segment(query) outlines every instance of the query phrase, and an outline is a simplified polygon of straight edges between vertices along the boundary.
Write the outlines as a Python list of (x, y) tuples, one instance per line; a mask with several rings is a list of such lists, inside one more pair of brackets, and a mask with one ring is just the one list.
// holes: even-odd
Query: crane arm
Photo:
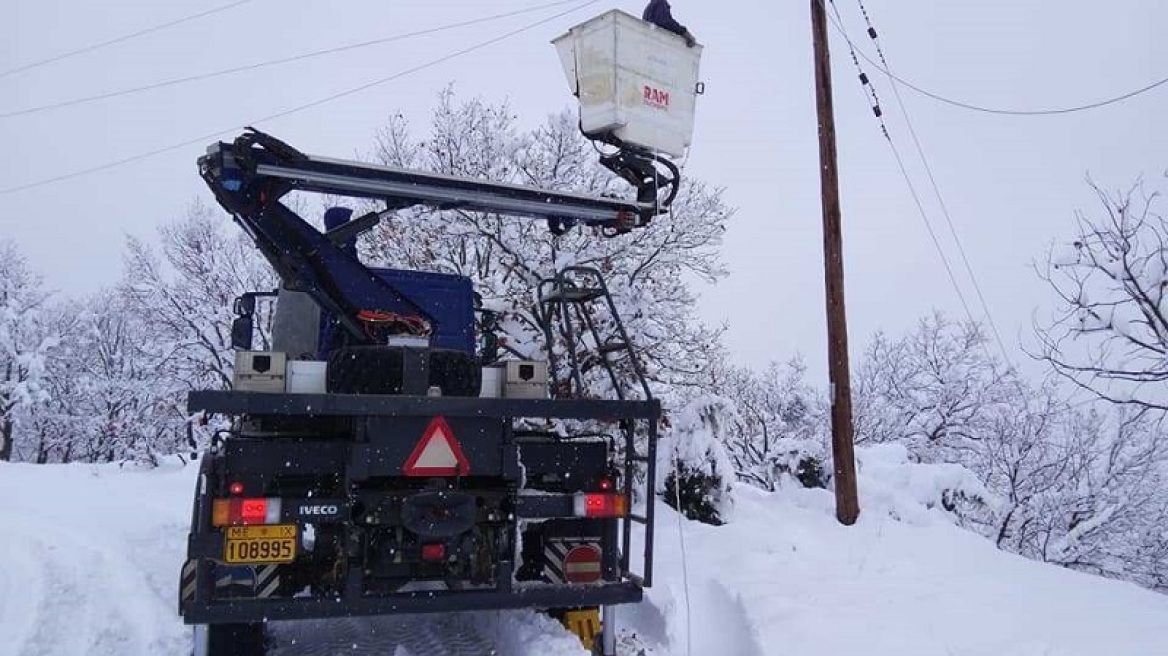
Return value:
[[(372, 213), (323, 233), (279, 201), (292, 190), (383, 201), (389, 211), (418, 205), (544, 219), (553, 232), (560, 233), (575, 225), (598, 226), (607, 235), (621, 234), (648, 224), (655, 215), (665, 212), (676, 191), (677, 175), (667, 179), (658, 173), (651, 154), (624, 150), (601, 161), (637, 188), (637, 201), (590, 196), (307, 155), (268, 135), (250, 128), (233, 142), (215, 142), (199, 160), (199, 172), (220, 203), (246, 231), (289, 289), (308, 292), (324, 310), (332, 313), (351, 337), (362, 343), (373, 343), (379, 338), (370, 334), (369, 312), (418, 319), (405, 322), (425, 335), (434, 319), (410, 299), (365, 267), (348, 246), (359, 232), (372, 228), (385, 213)], [(663, 188), (667, 192), (664, 202), (657, 196)]]

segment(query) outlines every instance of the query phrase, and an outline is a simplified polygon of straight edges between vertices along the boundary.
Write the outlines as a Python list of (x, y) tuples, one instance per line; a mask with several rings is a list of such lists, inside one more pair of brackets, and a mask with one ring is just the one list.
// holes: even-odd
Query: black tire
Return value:
[(207, 656), (263, 656), (266, 652), (266, 641), (265, 628), (264, 623), (240, 624), (221, 624), (209, 625), (207, 629), (208, 645)]
[[(329, 355), (327, 389), (330, 393), (398, 395), (403, 393), (403, 363), (405, 359), (405, 348), (389, 346), (359, 346), (338, 348)], [(444, 396), (478, 397), (481, 387), (481, 367), (476, 356), (459, 351), (440, 349), (429, 349), (429, 386), (440, 387)]]

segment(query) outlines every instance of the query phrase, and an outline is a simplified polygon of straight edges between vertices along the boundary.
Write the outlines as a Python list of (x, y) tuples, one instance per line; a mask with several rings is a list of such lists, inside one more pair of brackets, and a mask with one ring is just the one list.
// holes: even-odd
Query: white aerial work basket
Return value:
[(557, 49), (572, 91), (579, 98), (581, 130), (588, 136), (598, 138), (609, 134), (624, 142), (677, 157), (683, 156), (692, 138), (696, 97), (701, 92), (698, 74), (702, 46), (687, 47), (682, 37), (619, 10), (612, 10), (573, 27), (565, 34), (552, 41)]

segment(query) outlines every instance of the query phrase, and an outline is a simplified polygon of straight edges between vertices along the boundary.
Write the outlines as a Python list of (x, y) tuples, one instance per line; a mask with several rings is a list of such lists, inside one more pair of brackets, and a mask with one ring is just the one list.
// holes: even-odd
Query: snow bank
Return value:
[[(862, 516), (856, 526), (844, 527), (835, 522), (831, 492), (790, 486), (771, 494), (738, 484), (732, 491), (735, 511), (723, 527), (684, 522), (664, 504), (658, 504), (656, 580), (643, 605), (619, 609), (622, 656), (911, 655), (1008, 656), (1145, 655), (1163, 653), (1168, 642), (1168, 598), (1136, 587), (1037, 563), (996, 550), (988, 541), (952, 525), (946, 512), (935, 505), (941, 490), (973, 488), (959, 469), (911, 464), (894, 447), (859, 450)], [(156, 654), (186, 656), (189, 634), (176, 615), (177, 573), (183, 554), (195, 469), (172, 464), (154, 471), (106, 466), (0, 465), (0, 633), (0, 654), (38, 656)], [(280, 654), (405, 654), (476, 653), (475, 646), (489, 644), (500, 656), (584, 655), (572, 636), (550, 619), (528, 610), (443, 616), (340, 620), (276, 627)]]
[[(1144, 655), (1164, 653), (1168, 642), (1168, 598), (1126, 583), (1094, 577), (1035, 562), (997, 550), (984, 538), (955, 526), (939, 502), (945, 490), (985, 494), (977, 480), (960, 467), (912, 464), (899, 446), (858, 449), (861, 518), (853, 528), (836, 523), (832, 491), (788, 486), (772, 494), (739, 484), (732, 491), (735, 512), (721, 528), (680, 521), (673, 510), (659, 503), (655, 583), (647, 605), (629, 613), (626, 630), (660, 638), (654, 653), (670, 654), (893, 655), (1029, 656)], [(683, 585), (683, 559), (688, 565), (688, 587)]]
[(911, 462), (907, 449), (902, 443), (886, 443), (856, 449), (858, 485), (868, 514), (881, 514), (914, 524), (925, 525), (942, 518), (947, 522), (953, 518), (945, 511), (945, 505), (961, 498), (983, 503), (992, 509), (1000, 503), (987, 489), (973, 472), (959, 464), (924, 464)]
[(185, 546), (195, 471), (172, 462), (156, 470), (84, 465), (37, 465), (0, 463), (0, 637), (0, 654), (39, 656), (119, 656), (131, 654), (189, 654), (187, 631), (177, 618), (177, 573)]

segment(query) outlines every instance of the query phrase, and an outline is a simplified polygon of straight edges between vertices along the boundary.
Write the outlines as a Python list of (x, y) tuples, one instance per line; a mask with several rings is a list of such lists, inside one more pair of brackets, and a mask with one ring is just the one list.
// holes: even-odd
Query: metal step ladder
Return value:
[[(553, 396), (559, 398), (582, 398), (586, 396), (583, 374), (598, 365), (604, 367), (618, 400), (631, 400), (641, 393), (640, 400), (650, 400), (652, 396), (641, 364), (600, 271), (592, 267), (572, 266), (563, 269), (554, 277), (541, 281), (538, 291), (540, 320), (548, 347), (549, 373)], [(568, 360), (568, 374), (566, 380), (554, 347), (562, 343)], [(596, 311), (597, 302), (608, 312), (606, 317)], [(622, 361), (629, 365), (625, 373), (618, 370)]]

